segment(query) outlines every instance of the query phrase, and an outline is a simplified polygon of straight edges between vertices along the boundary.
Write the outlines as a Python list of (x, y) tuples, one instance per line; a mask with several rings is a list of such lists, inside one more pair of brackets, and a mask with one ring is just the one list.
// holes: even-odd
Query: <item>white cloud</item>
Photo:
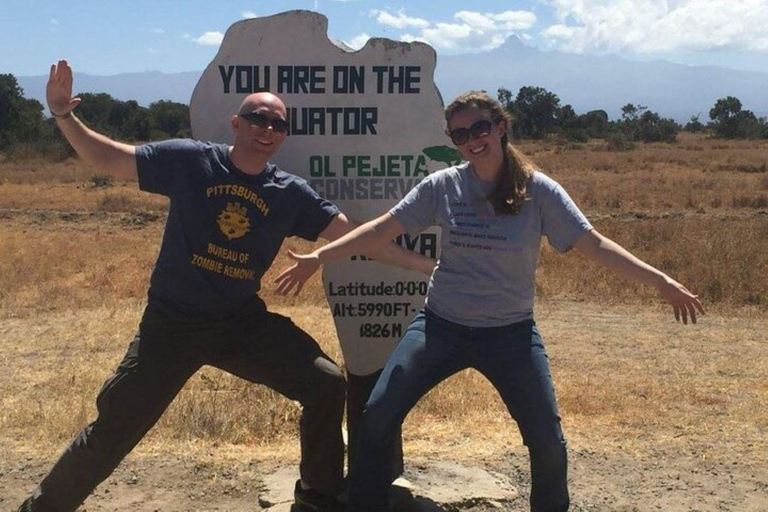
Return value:
[(435, 27), (424, 29), (420, 35), (431, 44), (441, 48), (454, 49), (465, 43), (473, 31), (469, 26), (461, 24), (437, 23)]
[(483, 31), (494, 30), (497, 25), (491, 17), (477, 12), (461, 11), (454, 14), (454, 18), (462, 22), (471, 29), (483, 32)]
[(346, 40), (342, 41), (348, 46), (353, 49), (357, 50), (361, 49), (370, 38), (369, 34), (361, 33), (348, 41)]
[(57, 26), (60, 24), (58, 20), (56, 19), (51, 19), (50, 22), (52, 25)]
[(610, 52), (625, 51), (639, 53), (648, 53), (674, 51), (701, 51), (715, 49), (724, 49), (746, 51), (768, 51), (768, 0), (546, 0), (553, 8), (560, 23), (551, 26), (542, 31), (542, 35), (550, 46), (574, 52)]
[(482, 13), (467, 11), (461, 11), (454, 14), (454, 18), (462, 21), (473, 29), (484, 32), (489, 31), (493, 32), (526, 30), (532, 27), (536, 21), (536, 17), (534, 13), (529, 11), (506, 11), (498, 14), (488, 13)]
[(371, 11), (371, 14), (377, 16), (378, 22), (398, 28), (413, 27), (420, 29), (420, 34), (408, 33), (399, 36), (402, 41), (420, 41), (425, 42), (439, 49), (468, 52), (493, 49), (501, 45), (509, 36), (530, 29), (537, 21), (536, 15), (529, 11), (506, 11), (498, 13), (484, 13), (473, 11), (458, 11), (453, 16), (453, 23), (437, 22), (433, 24), (420, 18), (409, 18), (401, 12), (396, 16), (383, 11)]
[(203, 35), (197, 38), (191, 39), (195, 42), (201, 45), (208, 46), (216, 46), (220, 45), (223, 39), (224, 34), (218, 31), (211, 31), (203, 33)]
[(160, 53), (156, 50), (152, 48), (149, 48), (147, 49), (148, 53), (152, 54), (156, 54)]
[(427, 43), (427, 42), (423, 37), (410, 34), (404, 34), (400, 36), (400, 40), (403, 42), (409, 42), (407, 43), (416, 42), (420, 42)]
[(495, 21), (499, 22), (502, 28), (506, 30), (528, 30), (536, 23), (537, 19), (535, 13), (528, 11), (506, 11), (492, 16)]
[(161, 28), (154, 28), (152, 31), (152, 33), (157, 34), (164, 34), (165, 32), (165, 30)]
[(242, 13), (242, 18), (246, 19), (257, 18), (259, 17), (255, 12), (251, 11), (246, 11)]
[(371, 16), (375, 16), (377, 21), (382, 24), (397, 28), (416, 27), (421, 28), (428, 27), (430, 23), (426, 20), (420, 18), (410, 17), (406, 15), (401, 11), (395, 16), (385, 11), (377, 10), (372, 10), (370, 13)]
[(574, 29), (570, 27), (563, 25), (558, 24), (546, 28), (542, 33), (545, 38), (551, 40), (557, 39), (558, 40), (569, 40), (573, 37)]

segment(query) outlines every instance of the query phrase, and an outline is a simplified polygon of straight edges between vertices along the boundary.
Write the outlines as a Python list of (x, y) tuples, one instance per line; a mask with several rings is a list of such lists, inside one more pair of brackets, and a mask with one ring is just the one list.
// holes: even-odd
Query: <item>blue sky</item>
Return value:
[(294, 8), (318, 11), (329, 19), (329, 36), (358, 48), (368, 36), (425, 41), (434, 47), (439, 55), (476, 52), (491, 49), (513, 34), (539, 49), (591, 54), (614, 54), (633, 59), (665, 59), (675, 62), (768, 72), (768, 0), (477, 0), (470, 2), (423, 0), (296, 0), (281, 1), (147, 0), (74, 0), (67, 2), (48, 0), (3, 0), (0, 21), (0, 73), (12, 73), (18, 76), (46, 74), (51, 63), (66, 57), (77, 71), (101, 75), (145, 71), (202, 71), (214, 56), (224, 31), (233, 23), (247, 17), (266, 16)]

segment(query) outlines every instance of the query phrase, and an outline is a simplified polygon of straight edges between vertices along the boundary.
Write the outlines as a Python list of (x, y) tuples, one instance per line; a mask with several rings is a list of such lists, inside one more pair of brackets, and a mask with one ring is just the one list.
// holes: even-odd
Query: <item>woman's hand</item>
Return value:
[(693, 324), (696, 324), (697, 320), (696, 314), (697, 310), (703, 315), (705, 312), (697, 296), (692, 293), (680, 283), (666, 276), (664, 280), (657, 288), (664, 299), (672, 305), (674, 312), (675, 319), (679, 322), (682, 318), (682, 323), (687, 324), (689, 315)]
[(72, 71), (66, 60), (60, 60), (57, 65), (51, 65), (49, 80), (46, 87), (46, 98), (50, 112), (56, 117), (60, 117), (65, 116), (70, 112), (81, 102), (81, 98), (72, 98), (72, 90), (73, 78)]
[(576, 240), (573, 246), (590, 259), (612, 270), (618, 274), (631, 278), (643, 284), (655, 286), (666, 301), (672, 305), (676, 320), (687, 324), (689, 315), (692, 323), (696, 324), (696, 310), (705, 315), (704, 310), (697, 296), (693, 294), (682, 285), (662, 272), (634, 256), (618, 244), (602, 235), (593, 229)]
[(312, 253), (304, 255), (295, 253), (289, 250), (287, 252), (288, 256), (297, 263), (285, 270), (273, 281), (278, 284), (277, 293), (281, 295), (287, 295), (295, 286), (294, 296), (298, 295), (301, 290), (308, 279), (318, 270), (322, 263), (316, 253)]

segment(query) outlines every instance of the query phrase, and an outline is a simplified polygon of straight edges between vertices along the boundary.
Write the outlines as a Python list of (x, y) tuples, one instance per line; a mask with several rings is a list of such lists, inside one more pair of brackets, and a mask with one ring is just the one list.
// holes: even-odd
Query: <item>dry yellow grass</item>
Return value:
[(525, 143), (520, 146), (540, 167), (561, 183), (584, 210), (599, 214), (611, 214), (627, 212), (654, 212), (659, 214), (679, 210), (704, 211), (751, 212), (768, 209), (768, 141), (725, 141), (684, 133), (677, 144), (641, 144), (636, 150), (627, 152), (612, 152), (600, 150), (603, 142), (593, 141), (574, 150), (543, 143)]
[[(765, 430), (768, 426), (768, 319), (768, 208), (760, 205), (768, 193), (768, 145), (764, 142), (721, 142), (685, 135), (677, 145), (648, 145), (627, 154), (598, 151), (599, 142), (572, 150), (544, 143), (524, 143), (523, 150), (567, 188), (599, 230), (701, 293), (710, 314), (697, 326), (681, 327), (651, 291), (610, 275), (576, 255), (557, 255), (545, 245), (538, 275), (538, 319), (547, 341), (567, 433), (573, 445), (597, 443), (639, 452), (659, 443), (720, 453), (739, 453), (756, 462), (766, 463)], [(149, 274), (158, 249), (166, 206), (165, 199), (140, 193), (132, 182), (106, 187), (93, 187), (93, 171), (74, 160), (59, 164), (0, 162), (0, 336), (0, 361), (7, 370), (0, 375), (0, 427), (18, 450), (54, 452), (94, 414), (93, 402), (100, 385), (120, 359), (141, 315)], [(268, 391), (207, 367), (193, 377), (150, 435), (144, 449), (155, 450), (216, 442), (231, 446), (267, 446), (270, 453), (295, 455), (297, 406)], [(471, 457), (499, 455), (501, 447), (519, 443), (514, 426), (493, 389), (477, 373), (465, 372), (435, 389), (409, 417), (406, 427), (407, 449)], [(282, 254), (264, 281), (264, 298), (272, 308), (289, 315), (314, 335), (335, 359), (342, 360), (319, 280), (312, 280), (299, 298), (282, 298), (273, 294), (270, 279), (288, 263)], [(290, 239), (288, 246), (306, 251), (308, 243)]]
[[(144, 297), (161, 235), (163, 217), (159, 214), (101, 213), (74, 215), (56, 212), (8, 213), (4, 222), (0, 222), (0, 238), (8, 249), (0, 254), (0, 316), (14, 316), (32, 314), (39, 311), (90, 307), (119, 300)], [(596, 228), (631, 250), (637, 255), (683, 282), (702, 297), (709, 307), (750, 307), (763, 312), (768, 308), (768, 216), (740, 217), (692, 214), (669, 218), (605, 218), (594, 220)], [(658, 301), (653, 290), (619, 278), (575, 254), (558, 255), (545, 242), (537, 280), (538, 296), (542, 299), (569, 298), (608, 303), (640, 303)], [(283, 252), (264, 280), (262, 294), (270, 304), (316, 304), (324, 301), (319, 279), (313, 280), (298, 300), (272, 295), (272, 278), (289, 264)], [(298, 240), (289, 240), (287, 246), (306, 250), (311, 244)]]

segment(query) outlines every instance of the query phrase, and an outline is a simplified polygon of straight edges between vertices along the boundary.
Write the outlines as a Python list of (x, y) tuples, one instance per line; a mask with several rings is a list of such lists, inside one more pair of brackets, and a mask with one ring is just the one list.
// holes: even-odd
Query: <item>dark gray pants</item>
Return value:
[(187, 380), (203, 365), (211, 365), (255, 383), (263, 384), (302, 404), (303, 412), (300, 422), (301, 444), (301, 478), (310, 486), (324, 493), (335, 494), (343, 488), (343, 445), (341, 427), (345, 398), (345, 381), (337, 365), (325, 355), (315, 341), (286, 317), (268, 312), (260, 301), (232, 318), (216, 321), (180, 318), (147, 306), (139, 330), (114, 374), (106, 381), (97, 398), (98, 418), (78, 434), (46, 477), (24, 504), (22, 510), (63, 512), (75, 510), (97, 486), (107, 477), (156, 422)]
[[(359, 439), (365, 405), (369, 398), (373, 389), (383, 370), (379, 370), (370, 375), (362, 376), (348, 373), (347, 408), (348, 454), (348, 464), (351, 469), (356, 462), (359, 451)], [(404, 473), (404, 459), (401, 426), (398, 425), (395, 434), (392, 458), (392, 473), (391, 480), (394, 481)]]

